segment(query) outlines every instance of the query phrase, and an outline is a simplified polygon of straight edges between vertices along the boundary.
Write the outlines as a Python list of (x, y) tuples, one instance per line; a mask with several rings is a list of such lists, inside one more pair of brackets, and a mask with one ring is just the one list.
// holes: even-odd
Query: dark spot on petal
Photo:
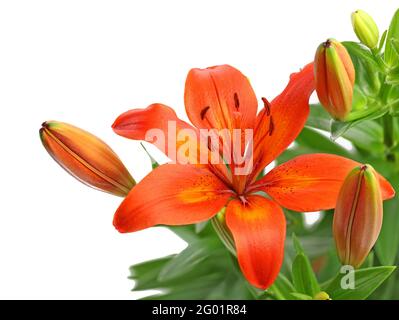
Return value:
[(238, 94), (236, 93), (234, 93), (234, 97), (235, 107), (238, 111), (239, 109), (240, 103), (239, 101)]
[(210, 106), (207, 106), (201, 110), (200, 114), (201, 120), (204, 120), (205, 116), (207, 112), (210, 108)]

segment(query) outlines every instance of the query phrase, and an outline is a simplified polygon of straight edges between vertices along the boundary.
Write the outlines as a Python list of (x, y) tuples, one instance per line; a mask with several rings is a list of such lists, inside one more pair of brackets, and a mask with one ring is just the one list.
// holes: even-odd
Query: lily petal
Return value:
[(257, 110), (257, 99), (248, 79), (238, 70), (228, 65), (222, 65), (203, 69), (195, 68), (190, 70), (187, 77), (185, 87), (185, 105), (187, 114), (191, 122), (198, 128), (206, 128), (210, 129), (214, 128), (219, 130), (226, 129), (240, 129), (253, 128)]
[(241, 200), (233, 200), (228, 204), (226, 212), (226, 223), (233, 235), (237, 251), (237, 255), (240, 267), (247, 280), (253, 285), (262, 289), (266, 289), (273, 283), (279, 272), (282, 264), (284, 253), (284, 244), (286, 229), (286, 221), (282, 209), (275, 202), (260, 196), (255, 195), (247, 197), (247, 203), (243, 204)]
[[(304, 212), (323, 210), (331, 209), (335, 207), (339, 191), (346, 177), (352, 169), (361, 164), (360, 163), (343, 157), (329, 154), (310, 154), (297, 157), (275, 168), (264, 177), (254, 184), (251, 190), (263, 191), (270, 195), (277, 203), (284, 207), (295, 211)], [(391, 198), (395, 195), (395, 191), (387, 180), (379, 174), (379, 180), (381, 188), (383, 199), (387, 199)]]
[[(199, 157), (197, 151), (200, 147), (199, 138), (200, 136), (196, 128), (178, 118), (174, 110), (166, 105), (156, 103), (151, 105), (144, 109), (136, 109), (130, 110), (122, 114), (117, 118), (112, 126), (115, 133), (124, 137), (135, 140), (143, 140), (155, 144), (159, 149), (170, 157), (174, 162), (178, 159), (182, 159), (182, 155), (178, 156), (179, 148), (184, 144), (195, 146), (195, 152), (187, 153), (183, 157), (187, 157), (187, 162), (194, 164), (199, 163)], [(176, 136), (168, 136), (172, 133), (176, 133)], [(170, 144), (176, 142), (176, 146)], [(187, 134), (182, 131), (185, 130)]]
[(289, 83), (283, 92), (272, 101), (270, 107), (265, 99), (265, 108), (259, 113), (257, 117), (254, 138), (254, 169), (249, 180), (255, 180), (258, 175), (263, 169), (283, 152), (295, 139), (303, 128), (307, 119), (309, 112), (309, 98), (315, 87), (313, 69), (313, 64), (308, 64), (299, 72), (291, 75)]
[(161, 224), (170, 225), (182, 225), (195, 223), (209, 219), (223, 208), (232, 193), (213, 173), (206, 169), (191, 165), (165, 164), (155, 169), (133, 188), (117, 210), (114, 219), (114, 225), (119, 232), (132, 232), (144, 229), (152, 226)]

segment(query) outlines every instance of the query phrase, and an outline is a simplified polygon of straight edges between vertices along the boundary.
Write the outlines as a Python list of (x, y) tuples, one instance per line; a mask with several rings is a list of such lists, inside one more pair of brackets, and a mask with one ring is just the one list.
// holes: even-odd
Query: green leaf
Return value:
[(160, 279), (159, 274), (169, 263), (175, 256), (159, 259), (141, 264), (137, 265), (131, 267), (131, 275), (129, 278), (135, 280), (135, 285), (134, 290), (158, 290), (161, 292), (153, 296), (146, 297), (145, 299), (155, 299), (159, 300), (170, 299), (193, 299), (197, 300), (201, 299), (249, 299), (253, 297), (248, 287), (248, 284), (240, 272), (237, 272), (233, 262), (226, 250), (214, 250), (207, 258), (199, 262), (197, 267), (189, 271), (182, 273), (171, 279)]
[(301, 253), (302, 254), (298, 254), (294, 260), (292, 267), (292, 274), (293, 282), (297, 292), (309, 295), (312, 297), (320, 291), (320, 287), (311, 266), (309, 259), (305, 255)]
[(201, 222), (195, 224), (195, 232), (198, 234), (205, 230), (208, 225), (209, 221), (209, 220)]
[(297, 254), (304, 254), (304, 251), (302, 246), (299, 240), (296, 235), (296, 234), (293, 233), (292, 236), (292, 240), (294, 248)]
[(356, 71), (355, 84), (356, 89), (366, 97), (376, 97), (378, 94), (381, 87), (382, 82), (382, 78), (381, 69), (379, 66), (370, 50), (364, 46), (358, 43), (352, 42), (343, 42), (343, 44), (348, 51), (350, 55)]
[(314, 128), (320, 129), (326, 131), (330, 131), (331, 119), (329, 115), (324, 109), (321, 104), (313, 104), (311, 105), (310, 106), (310, 113), (306, 123), (307, 126)]
[(330, 153), (345, 156), (349, 156), (350, 152), (349, 152), (344, 148), (332, 140), (313, 129), (308, 127), (305, 127), (295, 141), (299, 145), (307, 148), (310, 152), (302, 152), (302, 154), (305, 153), (317, 152)]
[(188, 243), (190, 243), (198, 241), (201, 237), (201, 235), (196, 232), (195, 229), (195, 225), (187, 225), (185, 226), (168, 226), (167, 228)]
[(382, 35), (380, 39), (378, 50), (378, 52), (381, 52), (384, 46), (387, 36), (388, 30), (385, 30)]
[(394, 85), (399, 81), (399, 66), (396, 67), (390, 70), (388, 74), (387, 73), (386, 82), (387, 84)]
[(344, 122), (338, 121), (333, 120), (331, 124), (331, 136), (334, 140), (343, 135), (352, 127), (358, 124), (360, 124), (368, 120), (372, 120), (377, 119), (383, 116), (390, 111), (388, 106), (381, 107), (377, 106), (378, 107), (367, 109), (362, 111), (356, 112), (350, 114), (354, 120)]
[(304, 294), (293, 292), (290, 295), (292, 296), (294, 300), (313, 300), (313, 298), (311, 296)]
[[(172, 258), (162, 269), (159, 274), (159, 281), (166, 281), (171, 280), (193, 270), (195, 268), (203, 261), (209, 257), (218, 246), (219, 242), (215, 239), (210, 238), (202, 240), (190, 244), (183, 251)], [(224, 249), (219, 247), (219, 251)]]
[(366, 259), (361, 266), (362, 269), (366, 268), (370, 268), (374, 266), (374, 253), (372, 250), (368, 255)]
[(287, 300), (291, 299), (291, 293), (296, 291), (293, 285), (289, 280), (287, 277), (286, 277), (281, 273), (280, 273), (275, 281), (272, 286), (271, 285), (267, 291), (271, 293), (277, 300)]
[(341, 136), (353, 126), (353, 122), (344, 122), (333, 120), (331, 124), (331, 136), (333, 140), (335, 140)]
[(195, 300), (214, 299), (236, 299), (243, 300), (256, 298), (255, 293), (238, 269), (236, 259), (231, 257), (213, 230), (209, 223), (199, 235), (195, 231), (195, 225), (176, 227), (169, 228), (188, 242), (188, 247), (179, 254), (135, 265), (130, 268), (131, 274), (129, 278), (135, 281), (134, 291), (147, 290), (157, 290), (161, 293), (144, 298), (161, 300), (168, 299), (191, 299)]
[[(385, 149), (383, 142), (383, 130), (380, 124), (375, 121), (368, 120), (353, 125), (345, 132), (343, 133), (342, 137), (352, 142), (358, 148), (369, 151), (371, 148), (374, 152), (383, 153)], [(319, 103), (311, 106), (311, 112), (306, 125), (308, 126), (326, 131), (330, 131), (331, 120), (328, 114)]]
[[(397, 195), (395, 198), (390, 200), (384, 201), (384, 210), (383, 223), (381, 231), (378, 239), (375, 246), (375, 250), (378, 258), (382, 265), (391, 265), (395, 264), (395, 259), (398, 254), (399, 246), (399, 198)], [(396, 174), (391, 181), (393, 186), (399, 186), (399, 178)]]
[(399, 10), (397, 10), (394, 15), (390, 24), (388, 31), (386, 45), (385, 49), (384, 58), (386, 62), (390, 67), (394, 66), (398, 63), (399, 59), (398, 55), (396, 52), (394, 46), (393, 48), (392, 40), (399, 40)]
[(354, 288), (352, 289), (348, 288), (344, 289), (341, 285), (341, 281), (345, 284), (346, 277), (350, 277), (346, 273), (338, 274), (335, 279), (331, 280), (325, 290), (333, 300), (364, 300), (386, 280), (392, 273), (396, 267), (386, 266), (379, 266), (381, 267), (377, 267), (355, 270), (350, 272), (354, 272)]
[[(338, 271), (339, 269), (340, 271), (341, 264), (338, 258), (335, 246), (333, 244), (328, 252), (324, 257), (324, 265), (318, 274), (318, 278), (321, 283), (331, 281), (331, 279), (335, 277)], [(323, 289), (326, 286), (323, 284), (320, 285)]]
[(135, 290), (144, 290), (148, 288), (155, 288), (158, 284), (157, 278), (159, 273), (162, 269), (173, 257), (173, 255), (166, 257), (162, 258), (148, 261), (130, 267), (130, 274), (129, 279), (135, 280)]
[(292, 235), (292, 240), (293, 246), (297, 254), (292, 264), (292, 276), (294, 287), (296, 288), (296, 292), (308, 295), (312, 297), (317, 293), (320, 292), (320, 287), (318, 283), (317, 279), (313, 270), (309, 259), (306, 255), (302, 246), (299, 240), (294, 233)]
[(375, 60), (371, 51), (361, 43), (346, 41), (347, 42), (343, 42), (343, 44), (351, 56), (352, 61), (353, 60), (357, 60), (355, 61), (358, 62), (358, 60), (371, 65), (375, 67), (375, 68), (379, 68), (377, 61)]
[(383, 142), (383, 130), (380, 124), (374, 121), (369, 120), (358, 124), (348, 130), (343, 136), (346, 139), (350, 141), (357, 147), (366, 151), (373, 150), (372, 152), (383, 153), (385, 149)]

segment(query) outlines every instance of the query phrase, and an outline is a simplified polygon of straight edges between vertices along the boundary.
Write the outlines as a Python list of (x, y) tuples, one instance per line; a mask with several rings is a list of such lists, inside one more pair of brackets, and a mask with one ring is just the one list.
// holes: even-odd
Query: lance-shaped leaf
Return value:
[(388, 31), (384, 56), (385, 60), (390, 67), (394, 66), (398, 64), (399, 59), (399, 55), (397, 51), (395, 50), (394, 43), (395, 40), (399, 40), (399, 8), (395, 13), (390, 24)]
[(363, 300), (370, 296), (392, 273), (397, 268), (393, 266), (382, 266), (355, 270), (349, 270), (346, 272), (339, 273), (335, 278), (328, 282), (324, 289), (328, 293), (332, 300)]
[(134, 180), (115, 152), (104, 142), (92, 134), (86, 131), (66, 123), (54, 121), (48, 121), (43, 123), (40, 133), (41, 140), (45, 148), (55, 161), (69, 173), (83, 183), (96, 189), (122, 197), (126, 196), (135, 184)]
[(298, 293), (309, 295), (311, 297), (315, 296), (316, 294), (320, 292), (320, 287), (309, 260), (304, 251), (299, 241), (295, 235), (293, 235), (293, 244), (297, 255), (294, 260), (292, 266), (292, 276), (294, 285)]
[(339, 258), (344, 265), (351, 265), (356, 268), (360, 266), (364, 261), (377, 240), (382, 225), (383, 203), (380, 186), (374, 169), (369, 165), (362, 165), (357, 167), (350, 172), (345, 180), (338, 196), (337, 203), (334, 215), (333, 228), (333, 232)]

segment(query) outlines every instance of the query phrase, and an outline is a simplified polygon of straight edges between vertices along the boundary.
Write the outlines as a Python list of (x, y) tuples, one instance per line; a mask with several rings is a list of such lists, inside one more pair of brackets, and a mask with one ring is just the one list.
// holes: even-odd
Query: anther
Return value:
[(212, 142), (211, 137), (208, 136), (207, 139), (207, 146), (209, 150), (212, 150)]
[(270, 119), (268, 133), (270, 137), (273, 133), (274, 131), (274, 124), (272, 116), (270, 116)]
[(270, 106), (271, 108), (271, 106), (269, 101), (264, 97), (261, 98), (264, 104), (265, 111), (267, 116), (270, 116), (271, 110)]

